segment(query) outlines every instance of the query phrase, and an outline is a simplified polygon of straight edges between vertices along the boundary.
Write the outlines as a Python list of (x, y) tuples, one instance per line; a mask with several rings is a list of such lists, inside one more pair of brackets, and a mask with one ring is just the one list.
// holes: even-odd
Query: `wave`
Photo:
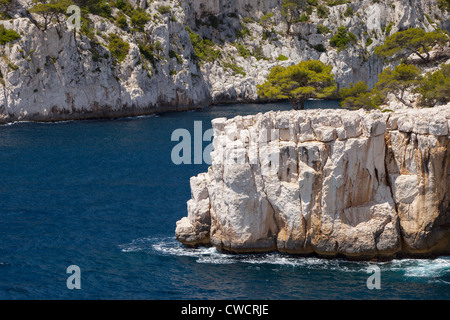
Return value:
[(214, 247), (187, 248), (182, 245), (172, 237), (166, 238), (149, 238), (135, 239), (129, 244), (119, 246), (120, 250), (125, 253), (134, 252), (143, 252), (151, 254), (156, 254), (180, 257), (188, 257), (195, 258), (196, 263), (213, 264), (234, 264), (239, 263), (257, 266), (262, 265), (272, 265), (292, 267), (301, 267), (315, 269), (319, 269), (338, 270), (346, 272), (360, 271), (367, 268), (367, 263), (350, 263), (353, 267), (345, 265), (347, 261), (340, 259), (329, 259), (313, 257), (299, 257), (275, 252), (271, 253), (251, 254), (238, 254), (224, 253), (220, 252)]
[(30, 123), (33, 121), (12, 121), (14, 122), (9, 122), (1, 124), (0, 123), (0, 127), (2, 127), (17, 125), (28, 123)]
[(119, 117), (115, 119), (112, 119), (118, 121), (127, 120), (141, 119), (152, 118), (156, 118), (160, 117), (160, 115), (155, 113), (153, 114), (144, 115), (128, 116)]
[(405, 278), (421, 278), (445, 284), (450, 284), (450, 257), (442, 257), (434, 259), (399, 259), (386, 262), (351, 261), (343, 259), (331, 259), (315, 257), (304, 257), (296, 256), (274, 252), (272, 253), (250, 254), (234, 254), (222, 253), (218, 251), (213, 247), (207, 248), (202, 247), (197, 249), (183, 247), (174, 237), (160, 238), (153, 238), (149, 237), (134, 240), (128, 244), (119, 246), (122, 252), (126, 253), (133, 252), (142, 252), (167, 256), (182, 257), (190, 257), (194, 259), (196, 263), (207, 264), (244, 264), (248, 265), (250, 269), (259, 269), (263, 266), (269, 266), (288, 267), (313, 270), (323, 270), (356, 273), (367, 273), (368, 267), (376, 264), (380, 269), (382, 273), (387, 272), (401, 273)]
[(399, 272), (403, 272), (405, 277), (412, 278), (437, 278), (450, 275), (450, 257), (439, 257), (441, 258), (429, 259), (415, 259), (393, 260), (391, 263), (390, 270)]

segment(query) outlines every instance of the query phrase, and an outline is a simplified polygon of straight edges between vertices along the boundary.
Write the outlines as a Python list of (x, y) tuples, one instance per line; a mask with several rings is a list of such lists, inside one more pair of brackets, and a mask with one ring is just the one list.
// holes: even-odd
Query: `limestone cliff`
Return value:
[[(181, 110), (207, 104), (209, 100), (209, 92), (196, 63), (188, 57), (194, 55), (189, 36), (185, 29), (185, 13), (181, 6), (173, 4), (170, 15), (159, 15), (145, 25), (145, 32), (128, 32), (120, 28), (111, 20), (90, 14), (89, 18), (93, 24), (92, 33), (87, 35), (82, 32), (74, 33), (68, 30), (65, 24), (52, 24), (45, 30), (37, 24), (43, 19), (38, 15), (31, 16), (27, 10), (33, 6), (28, 1), (18, 1), (10, 12), (15, 19), (0, 21), (7, 29), (15, 30), (22, 38), (1, 47), (2, 55), (0, 66), (3, 84), (0, 88), (0, 121), (34, 120), (38, 121), (95, 118), (145, 114), (167, 110)], [(116, 62), (108, 47), (108, 38), (112, 33), (130, 45), (123, 61)], [(140, 51), (139, 44), (157, 44), (157, 57), (151, 61)], [(157, 12), (157, 2), (146, 7), (149, 14)], [(118, 9), (114, 8), (113, 15), (119, 13)]]
[[(257, 100), (256, 85), (262, 83), (271, 68), (277, 64), (288, 65), (307, 59), (317, 59), (333, 65), (337, 81), (341, 87), (363, 80), (372, 86), (383, 67), (383, 63), (372, 54), (375, 46), (383, 42), (386, 36), (409, 27), (420, 27), (428, 31), (438, 28), (450, 29), (448, 15), (437, 7), (437, 0), (385, 1), (360, 0), (324, 7), (325, 11), (319, 14), (319, 7), (309, 7), (306, 20), (294, 22), (287, 33), (286, 19), (281, 15), (281, 0), (260, 1), (240, 0), (225, 1), (219, 0), (154, 1), (136, 0), (128, 1), (135, 7), (141, 8), (149, 19), (140, 31), (133, 28), (131, 18), (114, 6), (110, 18), (83, 13), (85, 19), (89, 19), (93, 25), (74, 34), (62, 23), (51, 23), (47, 29), (42, 28), (43, 17), (29, 12), (33, 5), (32, 0), (14, 0), (6, 13), (12, 19), (0, 20), (0, 24), (19, 33), (21, 38), (1, 46), (0, 72), (0, 122), (23, 120), (56, 120), (143, 114), (168, 110), (180, 110), (215, 103)], [(212, 40), (212, 50), (219, 53), (217, 58), (199, 62), (188, 28), (203, 40)], [(357, 41), (342, 51), (330, 46), (330, 39), (340, 25), (356, 35)], [(130, 45), (123, 61), (115, 61), (111, 53), (109, 36), (114, 34)], [(127, 28), (117, 24), (120, 17), (125, 17)], [(146, 52), (141, 50), (143, 45), (152, 48)]]
[(212, 165), (207, 172), (191, 178), (192, 199), (188, 201), (188, 216), (177, 222), (176, 235), (178, 240), (188, 246), (213, 245), (220, 250), (235, 252), (277, 251), (300, 254), (315, 253), (326, 256), (344, 255), (348, 257), (364, 258), (425, 255), (450, 253), (450, 105), (437, 108), (390, 113), (337, 110), (321, 110), (272, 112), (250, 116), (213, 120), (214, 136), (212, 158)]

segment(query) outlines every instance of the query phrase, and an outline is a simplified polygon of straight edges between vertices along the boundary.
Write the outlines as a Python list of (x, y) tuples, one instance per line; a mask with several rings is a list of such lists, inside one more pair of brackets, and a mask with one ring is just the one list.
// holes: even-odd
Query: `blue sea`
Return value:
[[(230, 117), (274, 110), (290, 110), (289, 103), (274, 104), (244, 104), (213, 106), (192, 112), (172, 113), (112, 120), (71, 121), (56, 123), (17, 123), (0, 126), (0, 299), (139, 299), (154, 300), (215, 299), (271, 299), (450, 299), (450, 258), (393, 260), (388, 262), (355, 262), (337, 259), (306, 258), (275, 253), (234, 255), (219, 253), (213, 248), (186, 249), (174, 239), (176, 221), (187, 215), (186, 203), (190, 198), (189, 178), (207, 170), (208, 165), (174, 165), (171, 160), (171, 150), (178, 142), (171, 141), (172, 132), (179, 128), (187, 129), (194, 135), (194, 121), (202, 121), (203, 130), (211, 128), (210, 120), (217, 117)], [(72, 265), (79, 266), (81, 290), (69, 290), (67, 286), (67, 268)], [(380, 289), (368, 290), (367, 280), (371, 275), (367, 269), (372, 266), (380, 267)], [(307, 101), (306, 108), (337, 108), (336, 101)]]

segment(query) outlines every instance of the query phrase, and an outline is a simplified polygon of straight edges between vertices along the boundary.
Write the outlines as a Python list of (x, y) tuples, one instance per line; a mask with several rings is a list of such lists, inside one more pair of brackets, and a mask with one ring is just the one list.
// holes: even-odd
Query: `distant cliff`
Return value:
[[(182, 110), (214, 103), (257, 100), (256, 85), (262, 83), (271, 68), (276, 65), (290, 65), (306, 59), (319, 59), (334, 66), (333, 70), (340, 87), (363, 80), (372, 86), (383, 67), (382, 62), (372, 54), (375, 46), (383, 42), (387, 35), (409, 27), (420, 27), (428, 31), (438, 28), (449, 29), (448, 13), (438, 9), (437, 0), (418, 1), (332, 1), (332, 6), (325, 1), (318, 1), (319, 5), (306, 7), (302, 18), (292, 23), (288, 33), (286, 20), (281, 13), (281, 0), (259, 1), (242, 0), (224, 1), (160, 1), (130, 0), (133, 10), (113, 7), (109, 16), (96, 15), (83, 11), (82, 29), (75, 33), (69, 31), (64, 23), (51, 23), (45, 30), (43, 16), (29, 11), (33, 6), (32, 0), (12, 0), (0, 23), (20, 35), (20, 39), (1, 45), (0, 74), (0, 122), (23, 120), (45, 121), (143, 114), (168, 110)], [(356, 36), (356, 41), (344, 49), (333, 48), (329, 42), (341, 25)], [(129, 44), (122, 60), (115, 57), (112, 38)], [(144, 24), (136, 29), (132, 14), (138, 8), (145, 12)]]
[(212, 245), (223, 251), (236, 252), (255, 252), (276, 251), (300, 254), (316, 253), (325, 256), (343, 256), (360, 259), (389, 258), (400, 256), (424, 256), (450, 253), (450, 105), (428, 109), (390, 113), (337, 110), (320, 110), (273, 112), (249, 116), (213, 120), (214, 136), (212, 158), (212, 165), (207, 172), (191, 178), (192, 199), (187, 202), (188, 215), (177, 223), (176, 238), (187, 246)]

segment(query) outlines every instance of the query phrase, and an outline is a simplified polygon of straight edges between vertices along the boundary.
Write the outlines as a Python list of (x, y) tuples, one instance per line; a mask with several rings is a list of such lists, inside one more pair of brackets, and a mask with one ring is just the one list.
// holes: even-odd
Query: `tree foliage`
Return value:
[(436, 45), (443, 46), (449, 41), (449, 37), (441, 31), (426, 32), (419, 28), (411, 28), (404, 31), (400, 31), (386, 38), (385, 43), (382, 45), (375, 48), (375, 54), (381, 57), (392, 60), (400, 58), (407, 58), (414, 53), (424, 61), (428, 63), (430, 60), (430, 52)]
[(442, 11), (446, 11), (450, 12), (450, 0), (438, 0), (438, 6)]
[(356, 109), (362, 108), (367, 109), (378, 109), (382, 104), (386, 102), (386, 98), (388, 94), (394, 94), (395, 97), (404, 104), (411, 107), (411, 105), (404, 99), (404, 95), (407, 90), (414, 91), (418, 86), (421, 80), (421, 70), (414, 65), (401, 64), (393, 69), (387, 68), (379, 74), (379, 80), (370, 92), (368, 85), (362, 81), (357, 83), (356, 85), (351, 84), (348, 88), (341, 89), (339, 93), (341, 100), (341, 107)]
[(150, 19), (145, 12), (146, 11), (136, 11), (131, 17), (131, 23), (136, 30), (139, 31), (144, 31), (144, 28), (146, 24), (150, 21)]
[(195, 55), (198, 60), (200, 60), (200, 63), (207, 62), (211, 62), (221, 57), (221, 52), (214, 49), (214, 42), (208, 39), (204, 39), (198, 34), (194, 32), (186, 25), (186, 30), (189, 34), (192, 45), (194, 49)]
[(421, 71), (418, 67), (411, 65), (401, 64), (393, 69), (387, 67), (383, 72), (379, 74), (379, 82), (375, 85), (375, 89), (385, 94), (383, 95), (385, 96), (389, 93), (394, 94), (396, 98), (404, 104), (411, 107), (409, 103), (404, 100), (404, 94), (407, 89), (412, 89), (416, 87), (421, 79)]
[(59, 24), (63, 23), (67, 8), (73, 3), (69, 0), (33, 0), (34, 6), (30, 10), (30, 12), (41, 15), (44, 20), (44, 24), (43, 29), (47, 30), (49, 24), (55, 21)]
[(109, 41), (108, 48), (111, 54), (119, 64), (120, 63), (126, 58), (130, 47), (128, 43), (123, 40), (122, 38), (115, 34), (110, 34), (109, 37)]
[(331, 73), (332, 67), (317, 60), (302, 61), (298, 64), (287, 67), (279, 66), (272, 68), (265, 83), (257, 86), (258, 90), (258, 96), (270, 99), (288, 99), (291, 103), (294, 109), (298, 110), (299, 103), (300, 109), (304, 109), (304, 102), (310, 98), (325, 98), (330, 96), (335, 92), (337, 87), (334, 79), (334, 75)]
[(2, 23), (0, 26), (0, 44), (4, 45), (9, 42), (16, 40), (20, 38), (20, 35), (16, 32), (14, 30), (6, 29)]
[(2, 14), (9, 10), (12, 5), (14, 1), (15, 0), (0, 0), (0, 13), (2, 13)]
[(450, 64), (442, 65), (440, 69), (433, 73), (428, 73), (424, 78), (417, 90), (421, 95), (421, 99), (420, 103), (424, 106), (432, 107), (439, 103), (445, 104), (450, 102)]
[(374, 109), (378, 107), (378, 105), (382, 103), (379, 98), (379, 95), (374, 92), (370, 92), (368, 85), (364, 81), (360, 81), (355, 84), (351, 83), (348, 88), (344, 88), (339, 91), (339, 95), (342, 100), (340, 106), (344, 108), (351, 109), (361, 109), (359, 108), (368, 109)]
[(73, 0), (73, 2), (87, 12), (107, 18), (111, 17), (112, 11), (112, 10), (111, 6), (109, 2), (105, 0)]
[(296, 21), (300, 19), (300, 11), (305, 8), (306, 4), (306, 0), (283, 0), (282, 3), (282, 9), (281, 13), (285, 19), (287, 24), (287, 34), (290, 34), (291, 25)]
[(331, 46), (336, 47), (340, 50), (346, 48), (349, 44), (354, 43), (358, 40), (357, 39), (356, 36), (352, 33), (347, 31), (346, 27), (341, 25), (338, 29), (336, 34), (331, 38), (330, 43)]

